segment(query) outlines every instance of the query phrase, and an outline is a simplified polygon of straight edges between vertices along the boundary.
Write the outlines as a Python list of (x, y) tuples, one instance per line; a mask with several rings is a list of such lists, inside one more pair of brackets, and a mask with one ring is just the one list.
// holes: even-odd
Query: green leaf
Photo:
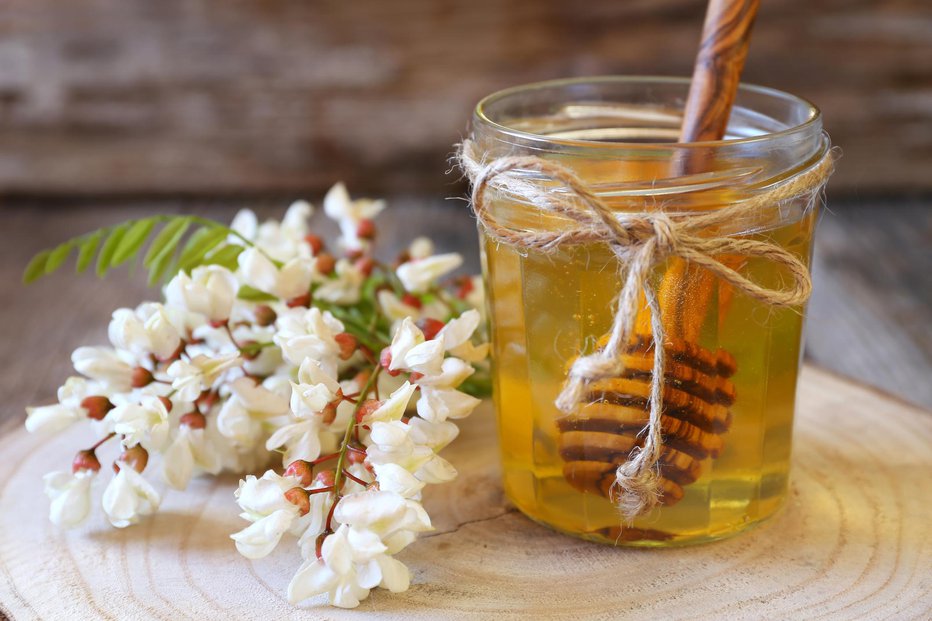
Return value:
[(24, 284), (30, 284), (45, 274), (45, 267), (48, 259), (51, 254), (51, 251), (47, 250), (39, 253), (33, 257), (25, 269), (23, 275), (22, 280)]
[(269, 301), (278, 301), (277, 297), (271, 294), (262, 291), (248, 285), (242, 285), (239, 289), (237, 295), (238, 298), (243, 300), (256, 302)]
[(172, 254), (176, 248), (180, 240), (192, 222), (190, 218), (185, 216), (173, 219), (166, 224), (152, 242), (149, 247), (143, 261), (143, 265), (148, 268), (164, 254)]
[(178, 270), (189, 271), (201, 263), (206, 255), (224, 241), (228, 235), (227, 228), (220, 226), (200, 228), (189, 238), (181, 253), (178, 263)]
[(157, 258), (149, 267), (149, 274), (147, 282), (148, 286), (152, 287), (159, 283), (163, 278), (172, 262), (173, 254), (172, 252), (166, 252)]
[(74, 241), (68, 241), (61, 244), (51, 251), (46, 261), (44, 274), (50, 274), (58, 269), (64, 263), (74, 246)]
[(111, 260), (116, 249), (130, 226), (130, 223), (124, 223), (116, 227), (112, 230), (104, 243), (98, 256), (98, 260), (96, 266), (96, 274), (101, 278), (111, 266)]
[(112, 266), (118, 266), (125, 262), (136, 254), (145, 242), (156, 222), (155, 218), (148, 218), (134, 221), (126, 231), (119, 244), (115, 249), (110, 262)]
[(104, 234), (104, 230), (99, 230), (92, 234), (85, 240), (80, 245), (78, 257), (76, 264), (76, 273), (83, 273), (89, 266)]
[(246, 248), (236, 245), (225, 245), (214, 252), (207, 258), (204, 264), (210, 264), (219, 265), (231, 270), (235, 270), (238, 265), (238, 256)]

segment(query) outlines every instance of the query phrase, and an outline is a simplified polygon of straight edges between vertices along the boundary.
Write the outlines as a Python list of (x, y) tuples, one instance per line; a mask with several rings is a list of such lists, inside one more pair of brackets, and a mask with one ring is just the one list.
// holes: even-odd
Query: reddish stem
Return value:
[(115, 432), (112, 432), (100, 440), (95, 444), (87, 450), (91, 452), (95, 451), (98, 448), (107, 441), (117, 435)]
[(368, 487), (369, 483), (355, 476), (346, 469), (343, 469), (343, 473), (346, 477), (355, 482), (363, 486), (364, 487)]

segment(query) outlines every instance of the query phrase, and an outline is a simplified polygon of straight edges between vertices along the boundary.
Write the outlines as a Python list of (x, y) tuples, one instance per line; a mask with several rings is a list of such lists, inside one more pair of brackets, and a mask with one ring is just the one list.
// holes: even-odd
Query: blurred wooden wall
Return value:
[[(364, 192), (451, 192), (446, 156), (465, 128), (473, 104), (486, 93), (518, 83), (558, 77), (616, 73), (689, 74), (705, 6), (702, 0), (340, 0), (329, 2), (306, 0), (6, 0), (0, 11), (0, 195), (206, 195), (316, 192), (340, 178)], [(759, 16), (746, 73), (747, 80), (809, 97), (823, 108), (828, 129), (845, 154), (831, 187), (833, 194), (927, 192), (932, 190), (932, 4), (927, 0), (766, 0)]]

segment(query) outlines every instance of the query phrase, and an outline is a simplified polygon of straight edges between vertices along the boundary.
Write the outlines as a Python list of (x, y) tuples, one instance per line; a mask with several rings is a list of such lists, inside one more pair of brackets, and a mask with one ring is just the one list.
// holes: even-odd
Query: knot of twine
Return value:
[[(709, 236), (716, 228), (783, 202), (820, 191), (834, 169), (831, 152), (806, 171), (748, 199), (708, 212), (672, 215), (663, 212), (617, 213), (568, 167), (534, 156), (508, 156), (485, 163), (473, 141), (465, 140), (460, 146), (456, 159), (472, 184), (471, 205), (486, 235), (507, 246), (550, 252), (565, 244), (607, 243), (618, 259), (623, 281), (607, 343), (595, 352), (575, 359), (555, 403), (560, 410), (569, 415), (585, 403), (586, 384), (597, 380), (617, 377), (625, 370), (621, 356), (632, 337), (642, 291), (648, 305), (654, 342), (648, 423), (641, 432), (643, 446), (634, 449), (616, 471), (611, 497), (627, 521), (652, 509), (663, 495), (657, 463), (663, 448), (661, 425), (665, 363), (665, 333), (657, 296), (648, 279), (652, 267), (673, 256), (702, 267), (740, 291), (769, 305), (782, 307), (802, 305), (812, 292), (808, 267), (791, 252), (770, 242), (719, 235)], [(502, 225), (489, 210), (487, 195), (490, 188), (520, 197), (541, 210), (571, 219), (576, 225), (559, 231), (519, 230)], [(717, 260), (723, 254), (767, 259), (784, 268), (790, 278), (783, 288), (766, 288)], [(527, 178), (528, 171), (562, 184), (567, 191), (559, 192)]]

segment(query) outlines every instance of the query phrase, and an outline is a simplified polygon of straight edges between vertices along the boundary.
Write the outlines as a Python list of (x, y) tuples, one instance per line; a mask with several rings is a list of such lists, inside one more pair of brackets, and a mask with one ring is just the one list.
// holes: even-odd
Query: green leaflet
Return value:
[(141, 248), (155, 224), (155, 219), (149, 218), (134, 222), (128, 227), (114, 251), (110, 261), (111, 267), (119, 266), (134, 256)]
[(97, 277), (103, 277), (111, 265), (112, 258), (125, 233), (129, 229), (130, 223), (125, 223), (118, 226), (111, 231), (99, 253), (96, 268)]
[(25, 269), (23, 276), (23, 283), (28, 284), (33, 282), (46, 273), (45, 268), (48, 258), (51, 254), (51, 251), (46, 250), (33, 257)]
[(87, 270), (96, 257), (95, 273), (101, 278), (111, 269), (139, 256), (144, 244), (152, 239), (141, 263), (148, 269), (149, 286), (157, 285), (168, 273), (175, 274), (180, 268), (189, 271), (200, 265), (217, 264), (235, 270), (238, 256), (244, 246), (223, 244), (232, 231), (222, 224), (198, 216), (174, 216), (154, 216), (125, 222), (114, 226), (102, 228), (66, 241), (54, 248), (43, 250), (30, 261), (23, 272), (23, 282), (28, 284), (61, 268), (73, 251), (77, 249), (76, 272), (81, 273)]
[(103, 231), (96, 231), (81, 243), (76, 266), (77, 273), (82, 273), (90, 266), (101, 240), (103, 236)]
[(248, 285), (242, 285), (237, 292), (237, 297), (243, 300), (257, 302), (269, 301), (271, 302), (278, 301), (277, 297), (271, 294), (262, 291)]

